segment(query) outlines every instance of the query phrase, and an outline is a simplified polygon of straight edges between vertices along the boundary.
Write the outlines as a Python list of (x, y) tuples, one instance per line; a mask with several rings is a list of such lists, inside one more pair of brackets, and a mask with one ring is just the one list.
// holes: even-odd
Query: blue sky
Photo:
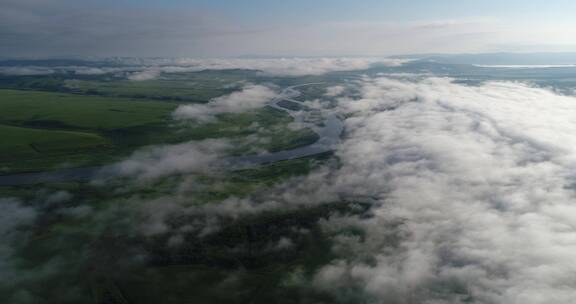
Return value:
[(14, 54), (37, 55), (64, 55), (179, 56), (196, 57), (219, 56), (234, 56), (247, 54), (288, 56), (305, 55), (319, 56), (358, 55), (376, 56), (406, 53), (456, 52), (535, 51), (576, 51), (576, 1), (561, 0), (549, 1), (490, 0), (480, 1), (458, 1), (454, 0), (424, 1), (411, 0), (395, 1), (296, 0), (290, 1), (240, 0), (98, 0), (3, 0), (0, 4), (0, 56)]
[(487, 0), (483, 1), (471, 0), (440, 0), (436, 1), (408, 0), (397, 1), (373, 0), (350, 1), (346, 0), (318, 0), (314, 1), (306, 0), (279, 1), (253, 0), (195, 0), (191, 1), (177, 0), (158, 1), (154, 0), (132, 1), (134, 5), (150, 5), (158, 7), (202, 8), (215, 10), (231, 15), (252, 20), (293, 22), (294, 18), (307, 21), (318, 20), (380, 20), (384, 18), (393, 21), (410, 21), (430, 19), (456, 18), (480, 16), (489, 16), (501, 18), (558, 18), (567, 20), (576, 18), (576, 1), (562, 0), (547, 1), (509, 0)]

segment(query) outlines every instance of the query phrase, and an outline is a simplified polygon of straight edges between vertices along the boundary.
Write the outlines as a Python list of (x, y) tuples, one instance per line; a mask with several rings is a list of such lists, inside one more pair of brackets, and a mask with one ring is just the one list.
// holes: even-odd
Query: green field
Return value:
[(99, 165), (119, 160), (127, 156), (139, 147), (157, 144), (170, 144), (212, 138), (230, 138), (234, 144), (230, 154), (238, 155), (289, 149), (313, 143), (318, 137), (309, 129), (293, 130), (286, 127), (293, 119), (284, 112), (268, 108), (264, 108), (243, 113), (220, 114), (214, 122), (202, 124), (191, 122), (178, 123), (171, 118), (171, 114), (178, 104), (173, 102), (37, 91), (15, 90), (0, 90), (0, 133), (3, 139), (0, 143), (0, 173), (7, 173), (50, 170), (55, 168)]
[(48, 130), (44, 130), (0, 125), (0, 134), (2, 134), (2, 139), (0, 161), (5, 160), (18, 159), (25, 156), (32, 157), (36, 157), (42, 155), (74, 150), (79, 151), (109, 146), (110, 142), (105, 138), (97, 134), (92, 133), (68, 131)]
[(128, 153), (135, 147), (152, 143), (146, 136), (141, 136), (137, 142), (121, 143), (112, 135), (134, 129), (147, 130), (162, 130), (167, 128), (171, 113), (177, 105), (172, 103), (92, 96), (48, 92), (9, 90), (0, 90), (0, 132), (2, 139), (0, 143), (0, 172), (7, 173), (13, 172), (47, 170), (64, 163), (70, 166), (93, 165), (108, 162)]
[(190, 73), (166, 74), (162, 74), (158, 79), (137, 81), (113, 79), (83, 80), (77, 79), (64, 81), (64, 88), (82, 93), (108, 96), (127, 97), (184, 102), (205, 103), (211, 99), (222, 95), (230, 93), (240, 88), (247, 79), (251, 79), (255, 77), (254, 72), (238, 70), (225, 72), (219, 71), (206, 71)]
[(176, 105), (171, 103), (148, 101), (142, 101), (123, 98), (116, 98), (47, 92), (8, 90), (0, 90), (0, 124), (5, 124), (26, 127), (61, 129), (108, 130), (153, 124), (161, 122), (168, 119), (171, 112), (175, 109)]

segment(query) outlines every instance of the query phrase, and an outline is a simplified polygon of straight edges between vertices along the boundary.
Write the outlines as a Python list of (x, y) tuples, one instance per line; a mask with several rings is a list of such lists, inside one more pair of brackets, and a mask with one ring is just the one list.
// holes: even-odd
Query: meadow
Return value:
[(108, 158), (109, 154), (124, 149), (126, 145), (120, 144), (107, 134), (131, 128), (146, 127), (160, 128), (166, 125), (172, 112), (176, 105), (164, 102), (143, 101), (121, 98), (113, 98), (49, 92), (10, 90), (0, 90), (0, 129), (3, 139), (0, 143), (0, 167), (3, 172), (48, 170), (58, 164), (67, 163), (72, 166), (77, 165), (91, 165), (97, 163), (96, 159), (104, 160)]
[(20, 157), (24, 154), (29, 155), (48, 153), (73, 149), (80, 150), (111, 145), (109, 141), (100, 135), (86, 132), (47, 130), (43, 130), (0, 125), (0, 132), (2, 135), (2, 140), (3, 152), (0, 156), (3, 159), (9, 159), (15, 157)]
[(123, 79), (100, 77), (95, 79), (87, 78), (73, 79), (65, 80), (62, 84), (63, 88), (84, 94), (120, 97), (126, 97), (180, 102), (197, 103), (206, 103), (211, 99), (237, 90), (247, 81), (261, 79), (252, 71), (234, 70), (232, 71), (203, 71), (191, 73), (165, 74), (156, 79), (134, 81)]
[[(234, 149), (229, 152), (234, 155), (257, 153), (263, 151), (276, 151), (293, 148), (313, 143), (317, 140), (317, 135), (308, 129), (293, 130), (287, 127), (293, 119), (285, 113), (271, 108), (263, 108), (243, 113), (231, 113), (218, 115), (215, 121), (201, 124), (192, 122), (177, 122), (170, 116), (179, 102), (148, 99), (76, 94), (57, 92), (3, 89), (0, 92), (0, 130), (3, 139), (0, 143), (0, 174), (40, 171), (69, 167), (94, 166), (121, 160), (140, 147), (161, 144), (173, 144), (193, 140), (201, 140), (211, 138), (228, 138), (234, 142)], [(246, 140), (249, 135), (254, 135), (251, 140)]]

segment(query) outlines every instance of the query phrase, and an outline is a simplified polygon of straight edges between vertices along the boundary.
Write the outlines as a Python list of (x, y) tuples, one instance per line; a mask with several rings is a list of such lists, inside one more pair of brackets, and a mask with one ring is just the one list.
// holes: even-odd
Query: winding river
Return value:
[[(238, 169), (268, 163), (310, 156), (331, 151), (340, 141), (340, 137), (344, 127), (343, 121), (334, 113), (323, 113), (315, 109), (317, 117), (310, 119), (311, 111), (302, 109), (308, 108), (301, 101), (295, 100), (301, 94), (297, 89), (298, 87), (321, 84), (319, 83), (309, 83), (286, 87), (278, 97), (270, 101), (268, 106), (288, 113), (293, 119), (304, 127), (309, 128), (318, 135), (319, 140), (312, 144), (298, 148), (271, 153), (225, 158), (222, 165), (230, 169)], [(64, 169), (53, 171), (30, 173), (24, 173), (5, 175), (0, 176), (0, 186), (8, 186), (23, 185), (52, 182), (79, 181), (93, 179), (96, 175), (113, 174), (116, 170), (115, 165)], [(282, 105), (283, 101), (289, 102), (298, 106), (302, 110), (294, 110)]]

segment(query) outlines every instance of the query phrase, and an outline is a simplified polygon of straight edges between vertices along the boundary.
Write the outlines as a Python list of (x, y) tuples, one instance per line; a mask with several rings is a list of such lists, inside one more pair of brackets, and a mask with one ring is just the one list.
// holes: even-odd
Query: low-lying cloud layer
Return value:
[(385, 58), (344, 58), (288, 58), (266, 59), (176, 59), (172, 62), (177, 66), (185, 68), (222, 70), (220, 69), (241, 69), (258, 70), (270, 75), (286, 75), (290, 76), (309, 75), (320, 75), (328, 72), (366, 69), (374, 64), (378, 64), (390, 66), (398, 66), (408, 60)]
[[(229, 199), (208, 209), (220, 213), (281, 208), (336, 200), (340, 197), (369, 197), (374, 206), (371, 217), (333, 216), (322, 224), (325, 231), (338, 231), (345, 227), (354, 227), (363, 231), (363, 238), (341, 235), (334, 236), (332, 250), (340, 258), (319, 270), (312, 284), (315, 288), (336, 294), (359, 290), (370, 303), (569, 303), (576, 295), (576, 287), (572, 279), (576, 270), (572, 261), (576, 250), (574, 172), (576, 160), (576, 125), (572, 119), (576, 114), (576, 99), (521, 83), (507, 82), (489, 82), (476, 86), (466, 86), (445, 78), (419, 77), (399, 79), (380, 77), (358, 80), (356, 90), (361, 94), (360, 98), (339, 97), (337, 111), (348, 116), (346, 137), (337, 152), (342, 167), (314, 172), (304, 179), (276, 187), (258, 203), (248, 199)], [(342, 89), (330, 89), (328, 95), (342, 94)]]
[[(111, 59), (113, 64), (120, 64), (124, 67), (104, 67), (65, 66), (55, 67), (29, 66), (16, 66), (0, 67), (0, 74), (9, 75), (44, 75), (58, 73), (74, 73), (80, 75), (94, 75), (111, 74), (124, 75), (131, 80), (138, 81), (155, 79), (163, 73), (175, 73), (196, 72), (206, 70), (220, 70), (237, 69), (256, 70), (266, 75), (281, 76), (319, 75), (331, 72), (338, 71), (361, 70), (366, 69), (374, 65), (399, 66), (408, 60), (402, 59), (380, 58), (289, 58), (267, 59), (199, 59), (183, 58), (173, 59), (169, 58), (143, 59)], [(111, 62), (103, 61), (109, 65)]]
[[(350, 282), (359, 285), (379, 302), (392, 303), (567, 303), (576, 297), (573, 256), (576, 249), (574, 172), (576, 157), (576, 125), (573, 118), (576, 113), (576, 99), (518, 83), (489, 82), (477, 87), (455, 84), (448, 79), (432, 78), (410, 82), (378, 77), (361, 82), (362, 99), (341, 101), (341, 111), (356, 114), (347, 121), (347, 137), (338, 152), (343, 166), (337, 173), (336, 184), (339, 190), (376, 197), (382, 205), (374, 212), (376, 217), (356, 222), (368, 233), (364, 240), (343, 239), (340, 247), (353, 247), (355, 254), (324, 268), (319, 274), (317, 284), (326, 288), (345, 286)], [(400, 242), (395, 245), (383, 241), (391, 232), (387, 222), (398, 222), (397, 232)]]

